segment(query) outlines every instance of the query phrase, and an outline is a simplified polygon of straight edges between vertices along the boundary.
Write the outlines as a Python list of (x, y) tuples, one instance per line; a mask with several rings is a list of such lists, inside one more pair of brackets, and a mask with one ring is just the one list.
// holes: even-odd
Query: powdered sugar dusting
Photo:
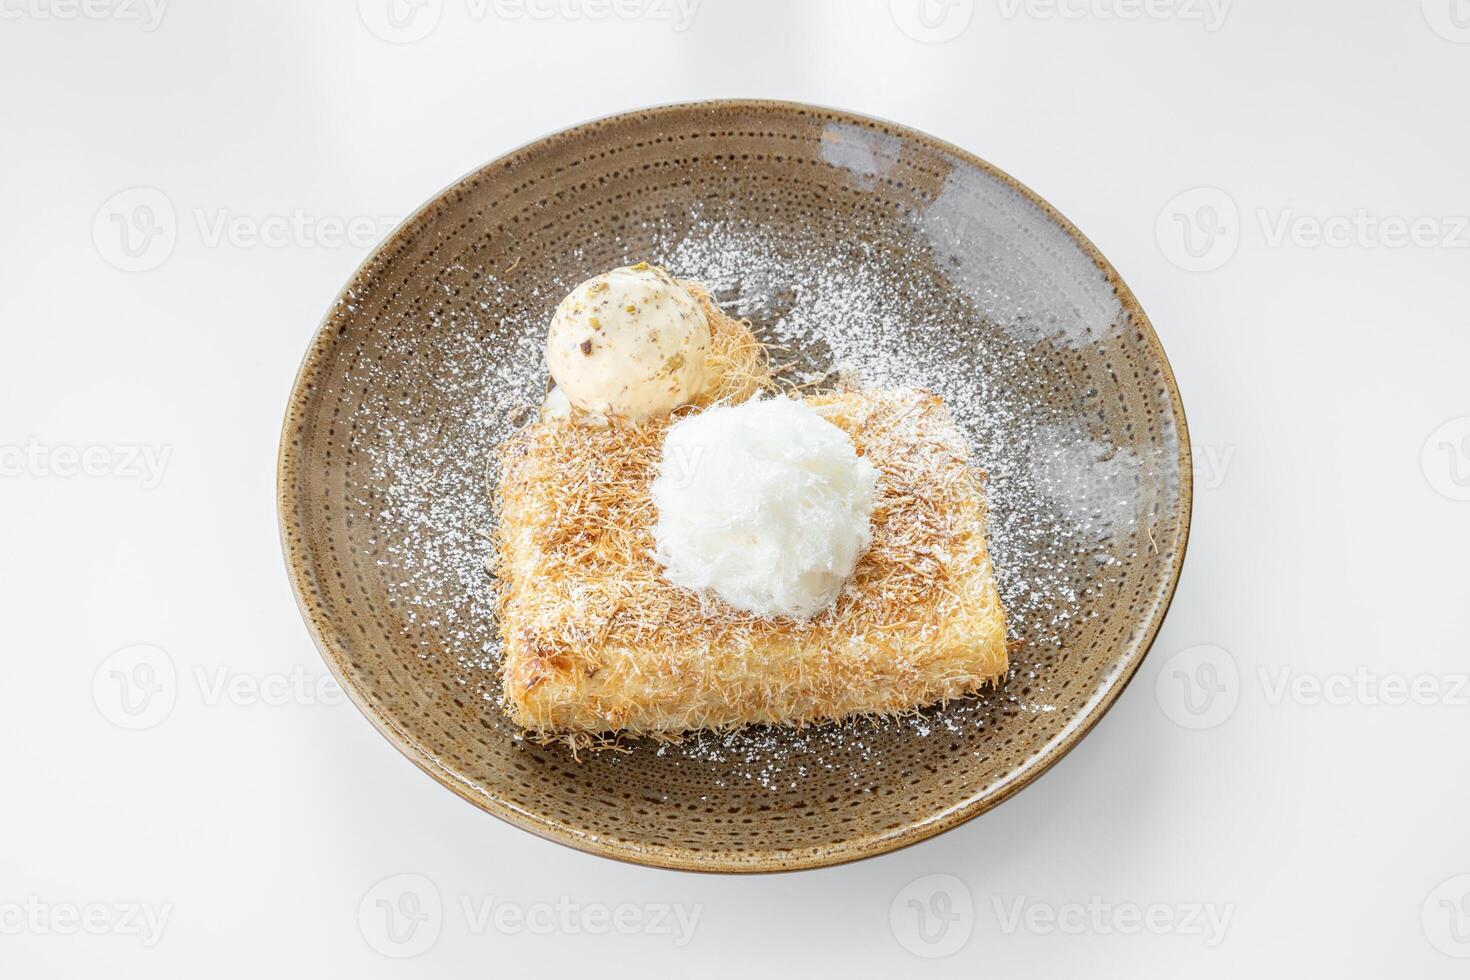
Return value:
[[(996, 693), (896, 718), (860, 719), (796, 731), (755, 727), (730, 733), (697, 733), (678, 746), (639, 742), (607, 764), (634, 765), (647, 752), (697, 768), (718, 762), (736, 780), (772, 789), (788, 789), (812, 769), (847, 771), (855, 786), (868, 786), (881, 759), (875, 735), (896, 726), (915, 738), (943, 738), (984, 728), (999, 714), (1055, 711), (1045, 666), (1061, 654), (1065, 632), (1084, 604), (1075, 583), (1084, 579), (1103, 593), (1116, 581), (1105, 546), (1130, 531), (1141, 515), (1141, 468), (1151, 464), (1110, 449), (1104, 433), (1079, 430), (1072, 413), (1059, 414), (1042, 395), (1061, 383), (1037, 351), (1038, 337), (986, 321), (966, 289), (947, 280), (942, 265), (916, 274), (914, 261), (875, 231), (806, 249), (788, 233), (781, 235), (696, 215), (624, 230), (626, 254), (591, 266), (570, 255), (556, 285), (565, 289), (608, 266), (647, 260), (708, 284), (727, 312), (749, 318), (787, 380), (818, 391), (843, 375), (869, 386), (924, 386), (945, 400), (988, 478), (991, 548), (1016, 650), (1009, 681)], [(549, 315), (562, 295), (520, 290), (514, 271), (449, 267), (442, 276), (445, 307), (402, 314), (428, 321), (428, 329), (385, 340), (385, 356), (361, 367), (375, 375), (368, 396), (349, 420), (353, 426), (389, 426), (384, 438), (359, 445), (371, 458), (374, 489), (358, 491), (358, 513), (371, 513), (393, 609), (424, 659), (453, 657), (461, 686), (496, 712), (498, 647), (493, 616), (494, 582), (484, 569), (490, 550), (494, 448), (528, 419), (546, 386), (542, 347)], [(396, 362), (421, 357), (432, 342), (434, 404), (454, 404), (453, 417), (431, 416)], [(1085, 340), (1074, 330), (1065, 336), (1072, 347)]]

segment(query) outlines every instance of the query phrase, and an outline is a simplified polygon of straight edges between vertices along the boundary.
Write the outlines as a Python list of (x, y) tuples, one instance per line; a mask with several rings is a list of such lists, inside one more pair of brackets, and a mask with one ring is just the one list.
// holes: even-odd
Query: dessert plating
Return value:
[(609, 404), (571, 402), (528, 426), (503, 445), (497, 528), (500, 630), (506, 647), (502, 671), (505, 709), (535, 737), (586, 745), (615, 733), (673, 738), (689, 730), (761, 723), (798, 725), (868, 713), (896, 713), (975, 693), (1005, 676), (1005, 621), (986, 544), (983, 476), (971, 466), (966, 442), (939, 398), (919, 389), (849, 390), (806, 398), (805, 406), (839, 430), (874, 476), (865, 547), (824, 606), (781, 613), (757, 606), (738, 608), (713, 589), (692, 589), (670, 580), (668, 541), (655, 541), (661, 510), (652, 490), (664, 464), (665, 435), (681, 420), (715, 404), (738, 404), (773, 388), (762, 349), (747, 327), (722, 313), (700, 286), (670, 279), (697, 303), (709, 328), (702, 385), (671, 413), (615, 412)]

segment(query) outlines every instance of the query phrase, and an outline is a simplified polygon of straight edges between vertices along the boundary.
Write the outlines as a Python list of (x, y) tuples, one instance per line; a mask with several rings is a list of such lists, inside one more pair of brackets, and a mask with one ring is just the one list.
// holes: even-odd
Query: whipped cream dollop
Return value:
[(808, 619), (832, 605), (871, 542), (870, 520), (877, 478), (875, 467), (857, 454), (850, 437), (807, 405), (783, 396), (710, 409), (677, 421), (666, 433), (659, 473), (651, 489), (658, 514), (655, 529), (655, 555), (670, 582), (701, 593), (712, 592), (734, 608), (759, 615)]
[(612, 270), (581, 283), (558, 305), (549, 328), (546, 355), (549, 371), (567, 402), (585, 411), (636, 419), (665, 414), (693, 400), (706, 386), (710, 327), (706, 314), (692, 294), (665, 270), (644, 263)]

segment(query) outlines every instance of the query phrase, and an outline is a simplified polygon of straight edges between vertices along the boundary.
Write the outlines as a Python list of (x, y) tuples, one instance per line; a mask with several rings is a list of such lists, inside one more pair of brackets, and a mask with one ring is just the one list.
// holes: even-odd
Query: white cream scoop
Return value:
[(730, 406), (717, 406), (675, 422), (666, 434), (659, 474), (650, 491), (658, 512), (655, 528), (655, 555), (670, 582), (698, 592), (713, 592), (733, 607), (762, 616), (783, 615), (806, 620), (832, 605), (871, 542), (870, 519), (878, 471), (857, 454), (849, 436), (805, 404), (782, 397)]

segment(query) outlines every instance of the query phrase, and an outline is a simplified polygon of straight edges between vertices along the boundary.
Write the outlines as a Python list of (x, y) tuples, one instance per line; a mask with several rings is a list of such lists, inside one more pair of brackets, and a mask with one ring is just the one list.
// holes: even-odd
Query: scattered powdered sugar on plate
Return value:
[[(870, 386), (928, 387), (946, 401), (988, 477), (991, 546), (1015, 650), (1010, 679), (999, 691), (895, 718), (862, 718), (795, 731), (758, 727), (727, 733), (696, 733), (677, 745), (638, 741), (607, 764), (631, 765), (646, 752), (696, 767), (716, 763), (753, 785), (784, 790), (813, 769), (849, 771), (855, 785), (866, 785), (882, 759), (872, 749), (873, 736), (896, 725), (918, 739), (974, 732), (1001, 714), (1053, 712), (1045, 666), (1060, 656), (1068, 624), (1087, 606), (1076, 582), (1102, 593), (1115, 581), (1105, 543), (1128, 532), (1148, 502), (1140, 500), (1142, 461), (1082, 428), (1075, 412), (1061, 413), (1042, 396), (1060, 383), (1036, 351), (1036, 332), (995, 325), (976, 310), (974, 292), (947, 282), (943, 268), (921, 269), (874, 230), (810, 249), (785, 235), (693, 216), (689, 221), (630, 228), (624, 263), (648, 260), (708, 284), (727, 312), (749, 319), (787, 381), (815, 390), (848, 379)], [(359, 446), (371, 458), (372, 489), (357, 496), (358, 512), (371, 514), (392, 604), (422, 659), (453, 657), (460, 686), (497, 714), (499, 645), (495, 634), (493, 578), (488, 574), (495, 446), (531, 418), (547, 384), (542, 349), (548, 318), (562, 294), (520, 289), (513, 270), (493, 272), (452, 266), (441, 276), (447, 300), (442, 312), (416, 311), (427, 327), (386, 339), (383, 356), (365, 368), (377, 376), (350, 423), (387, 427), (386, 438)], [(610, 263), (582, 264), (574, 253), (556, 285), (564, 292)], [(415, 385), (435, 385), (434, 405), (456, 405), (448, 417), (421, 404)]]

